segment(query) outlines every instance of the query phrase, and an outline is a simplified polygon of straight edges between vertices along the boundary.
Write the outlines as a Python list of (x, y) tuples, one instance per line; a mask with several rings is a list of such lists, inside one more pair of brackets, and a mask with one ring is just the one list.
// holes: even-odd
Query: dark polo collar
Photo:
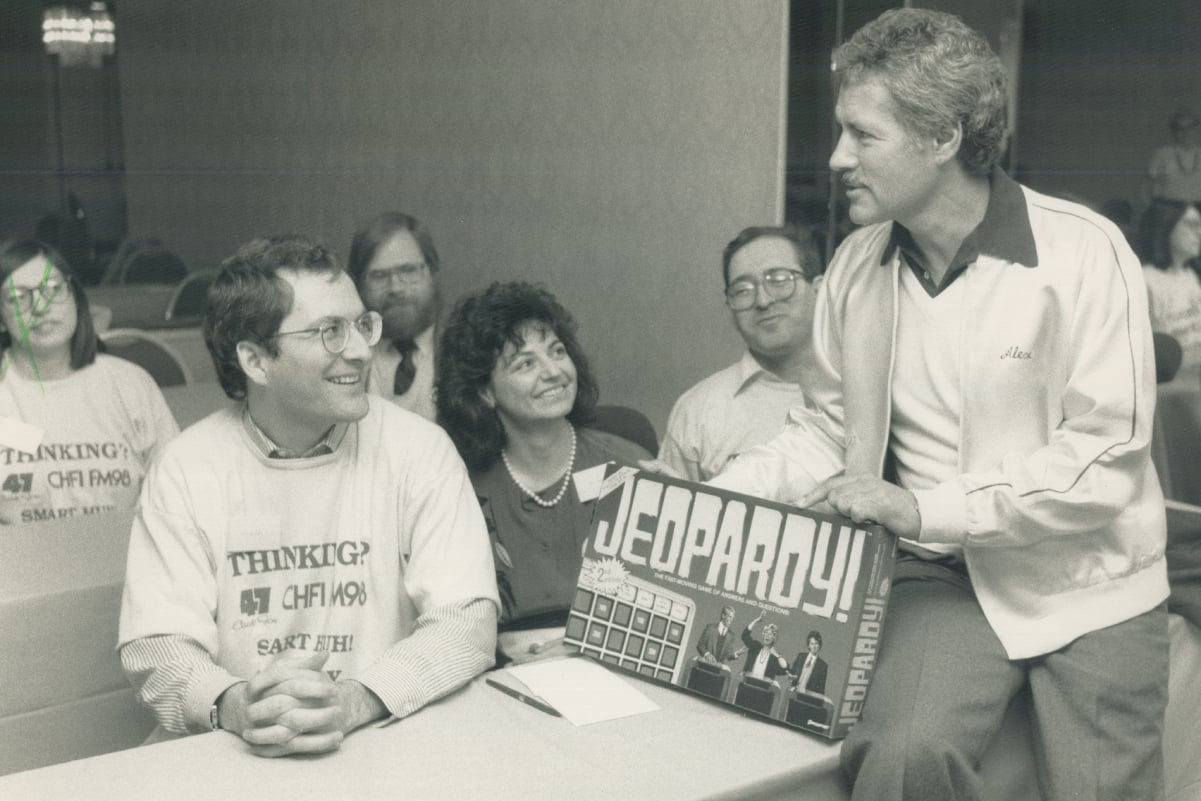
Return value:
[(921, 255), (909, 231), (898, 222), (893, 222), (889, 241), (880, 257), (882, 265), (890, 262), (897, 248), (929, 294), (934, 295), (945, 288), (982, 254), (1029, 268), (1038, 266), (1037, 251), (1025, 197), (1021, 187), (998, 168), (991, 173), (989, 199), (985, 214), (978, 226), (966, 237), (952, 260), (941, 285), (934, 285), (927, 277)]

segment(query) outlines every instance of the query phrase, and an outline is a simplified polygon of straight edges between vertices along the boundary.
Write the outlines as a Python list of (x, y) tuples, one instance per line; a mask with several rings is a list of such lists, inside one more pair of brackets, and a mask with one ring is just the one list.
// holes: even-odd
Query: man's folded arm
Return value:
[(410, 634), (387, 649), (378, 659), (353, 677), (374, 693), (394, 717), (404, 717), (460, 687), (494, 664), (499, 600), (494, 563), (484, 518), (465, 469), (447, 434), (437, 428), (422, 455), (423, 470), (414, 472), (407, 494), (409, 507), (400, 527), (404, 589), (418, 613)]
[(392, 646), (375, 662), (360, 674), (352, 677), (374, 693), (394, 717), (404, 717), (462, 686), (494, 664), (497, 611), (495, 601), (488, 598), (474, 598), (425, 610), (417, 620), (413, 633)]
[(202, 733), (210, 729), (209, 715), (212, 705), (225, 690), (242, 680), (215, 663), (209, 653), (192, 638), (172, 634), (143, 637), (124, 644), (119, 651), (122, 667), (141, 703), (150, 709), (164, 729), (175, 734)]

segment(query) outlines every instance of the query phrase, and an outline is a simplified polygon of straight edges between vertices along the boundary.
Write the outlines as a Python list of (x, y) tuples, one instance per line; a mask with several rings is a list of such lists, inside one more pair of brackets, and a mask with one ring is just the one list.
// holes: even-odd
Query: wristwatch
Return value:
[(211, 731), (216, 731), (221, 729), (219, 710), (219, 705), (220, 697), (211, 705), (209, 712), (209, 721)]
[(239, 684), (244, 684), (244, 681), (236, 681), (221, 692), (213, 702), (209, 711), (209, 718), (210, 730), (215, 731), (223, 729), (221, 722), (219, 705), (222, 699), (228, 692)]

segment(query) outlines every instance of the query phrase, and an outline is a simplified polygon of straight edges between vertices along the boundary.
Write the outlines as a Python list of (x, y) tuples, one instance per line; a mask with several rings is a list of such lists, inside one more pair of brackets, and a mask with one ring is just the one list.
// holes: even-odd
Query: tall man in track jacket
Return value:
[(806, 389), (816, 408), (795, 408), (783, 435), (733, 462), (713, 484), (808, 506), (823, 502), (857, 521), (876, 521), (897, 534), (901, 549), (875, 677), (861, 719), (844, 744), (841, 759), (857, 799), (978, 798), (982, 787), (976, 766), (1012, 697), (1026, 685), (1032, 692), (1040, 784), (1045, 798), (1162, 797), (1160, 732), (1168, 688), (1164, 501), (1149, 454), (1156, 384), (1147, 303), (1138, 261), (1115, 226), (1079, 205), (1045, 196), (1012, 182), (999, 168), (1007, 118), (1004, 68), (985, 40), (950, 14), (905, 8), (887, 12), (857, 32), (835, 55), (840, 86), (835, 113), (842, 130), (829, 165), (842, 176), (852, 221), (863, 226), (843, 243), (826, 273), (815, 311), (814, 344), (820, 368)]

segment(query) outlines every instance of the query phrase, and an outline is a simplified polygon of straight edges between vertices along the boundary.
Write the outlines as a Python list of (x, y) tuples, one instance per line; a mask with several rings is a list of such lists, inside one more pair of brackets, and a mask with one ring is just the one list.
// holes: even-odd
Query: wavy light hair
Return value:
[(1008, 109), (1007, 78), (1002, 63), (985, 38), (952, 14), (924, 9), (906, 8), (888, 10), (858, 30), (835, 53), (835, 73), (840, 85), (876, 80), (889, 91), (898, 112), (897, 119), (918, 137), (929, 138), (961, 125), (964, 137), (957, 156), (965, 169), (974, 174), (987, 174), (999, 164), (1007, 141)]

